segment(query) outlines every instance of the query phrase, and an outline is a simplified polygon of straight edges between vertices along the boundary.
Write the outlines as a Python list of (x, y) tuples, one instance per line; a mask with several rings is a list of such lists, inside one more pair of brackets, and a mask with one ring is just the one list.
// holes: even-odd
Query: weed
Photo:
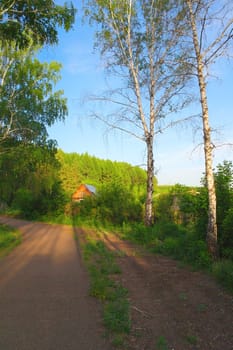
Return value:
[(188, 343), (192, 345), (196, 345), (198, 340), (196, 336), (194, 335), (187, 335), (185, 338)]
[(205, 304), (199, 304), (197, 308), (199, 312), (203, 312), (207, 310), (207, 305)]
[(10, 252), (11, 250), (21, 242), (20, 234), (19, 231), (16, 230), (6, 225), (0, 225), (0, 256), (3, 256)]
[(186, 301), (187, 299), (187, 294), (185, 292), (181, 292), (179, 295), (179, 299), (183, 301)]
[(159, 350), (168, 350), (168, 346), (166, 338), (164, 336), (160, 336), (157, 341), (156, 345), (156, 349)]
[(233, 261), (229, 260), (222, 260), (224, 261), (220, 261), (213, 264), (212, 271), (213, 274), (219, 283), (221, 283), (222, 286), (232, 293), (233, 293)]
[(129, 304), (128, 300), (120, 298), (116, 298), (116, 299), (110, 302), (105, 304), (104, 311), (104, 323), (107, 329), (108, 329), (113, 332), (118, 333), (126, 333), (128, 334), (130, 330), (130, 320), (128, 316), (129, 314)]
[(120, 334), (116, 334), (113, 339), (112, 342), (112, 344), (116, 347), (122, 347), (124, 344), (124, 336)]

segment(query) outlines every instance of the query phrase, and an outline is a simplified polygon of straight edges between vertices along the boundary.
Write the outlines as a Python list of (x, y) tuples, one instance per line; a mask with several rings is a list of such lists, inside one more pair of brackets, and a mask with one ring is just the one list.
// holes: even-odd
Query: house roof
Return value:
[(85, 185), (90, 192), (94, 194), (96, 193), (96, 188), (92, 185), (85, 184)]

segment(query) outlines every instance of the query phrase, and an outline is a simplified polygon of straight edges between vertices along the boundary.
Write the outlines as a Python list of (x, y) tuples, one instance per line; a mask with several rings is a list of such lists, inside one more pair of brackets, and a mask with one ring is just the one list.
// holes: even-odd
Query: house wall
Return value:
[(72, 196), (72, 200), (77, 201), (81, 200), (85, 197), (87, 196), (91, 196), (92, 194), (85, 185), (80, 185), (80, 186)]

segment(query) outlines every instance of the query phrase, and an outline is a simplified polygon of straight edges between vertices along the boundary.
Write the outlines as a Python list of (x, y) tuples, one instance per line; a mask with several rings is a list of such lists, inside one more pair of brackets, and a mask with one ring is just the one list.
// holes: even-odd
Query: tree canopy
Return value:
[(62, 6), (55, 4), (55, 1), (51, 0), (37, 0), (33, 1), (23, 0), (2, 0), (0, 6), (0, 36), (2, 40), (6, 40), (15, 41), (20, 48), (24, 47), (28, 45), (29, 38), (32, 38), (35, 44), (43, 45), (44, 44), (53, 44), (58, 42), (58, 27), (62, 27), (67, 31), (71, 28), (75, 18), (75, 10), (72, 3), (66, 3)]
[(63, 91), (59, 90), (54, 92), (54, 86), (59, 79), (60, 64), (56, 62), (46, 63), (42, 63), (35, 57), (36, 51), (33, 46), (16, 51), (14, 45), (10, 44), (5, 46), (0, 52), (2, 61), (1, 67), (1, 74), (4, 79), (0, 87), (0, 110), (1, 114), (0, 121), (0, 142), (10, 138), (13, 138), (19, 141), (39, 143), (45, 143), (47, 139), (47, 126), (51, 126), (56, 120), (63, 120), (67, 113), (66, 99), (63, 96)]

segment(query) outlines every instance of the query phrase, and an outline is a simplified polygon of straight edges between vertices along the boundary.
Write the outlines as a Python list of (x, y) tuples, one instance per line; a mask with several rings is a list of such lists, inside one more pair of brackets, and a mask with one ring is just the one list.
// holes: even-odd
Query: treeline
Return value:
[(125, 187), (137, 192), (138, 193), (145, 193), (146, 176), (146, 172), (138, 166), (133, 166), (128, 163), (101, 159), (91, 156), (87, 153), (82, 154), (72, 153), (64, 153), (61, 149), (57, 153), (56, 157), (60, 164), (60, 170), (59, 172), (62, 185), (66, 193), (71, 195), (80, 184), (84, 183), (93, 185), (98, 189), (100, 189), (102, 185), (109, 183), (122, 183)]
[[(144, 206), (146, 195), (146, 171), (137, 166), (133, 166), (128, 163), (99, 159), (86, 153), (82, 154), (73, 153), (67, 154), (58, 150), (57, 157), (61, 165), (59, 173), (62, 185), (65, 192), (70, 198), (72, 194), (81, 183), (93, 185), (97, 188), (97, 192), (95, 196), (87, 199), (81, 203), (77, 204), (72, 204), (73, 213), (78, 214), (78, 219), (82, 222), (108, 224), (121, 225), (125, 222), (136, 222), (143, 221), (144, 210)], [(157, 183), (156, 178), (154, 178), (154, 183)]]
[[(106, 215), (108, 211), (110, 217), (114, 216), (117, 223), (121, 223), (126, 218), (130, 219), (130, 215), (126, 212), (130, 210), (135, 219), (134, 206), (134, 202), (140, 202), (140, 208), (144, 201), (146, 190), (146, 172), (140, 168), (127, 163), (108, 160), (103, 160), (87, 154), (65, 153), (61, 150), (57, 151), (55, 145), (52, 141), (42, 146), (30, 144), (14, 141), (14, 145), (8, 143), (8, 149), (5, 144), (5, 152), (0, 153), (0, 173), (1, 177), (0, 188), (0, 202), (2, 207), (7, 207), (16, 212), (20, 215), (27, 218), (39, 218), (42, 216), (54, 216), (71, 215), (70, 203), (72, 194), (80, 184), (84, 183), (94, 185), (97, 189), (99, 199), (101, 193), (105, 198), (105, 210), (103, 210), (103, 205), (100, 206)], [(126, 202), (131, 205), (123, 210), (124, 205)], [(114, 205), (114, 213), (110, 215)], [(122, 210), (125, 213), (122, 218)], [(138, 215), (138, 219), (142, 215)]]
[(14, 145), (8, 141), (8, 148), (4, 147), (4, 152), (0, 153), (0, 206), (4, 209), (12, 210), (20, 216), (31, 219), (36, 218), (42, 215), (57, 215), (64, 212), (64, 205), (66, 201), (66, 195), (62, 188), (58, 173), (60, 165), (55, 156), (56, 152), (55, 144), (51, 141), (41, 146), (14, 141)]

